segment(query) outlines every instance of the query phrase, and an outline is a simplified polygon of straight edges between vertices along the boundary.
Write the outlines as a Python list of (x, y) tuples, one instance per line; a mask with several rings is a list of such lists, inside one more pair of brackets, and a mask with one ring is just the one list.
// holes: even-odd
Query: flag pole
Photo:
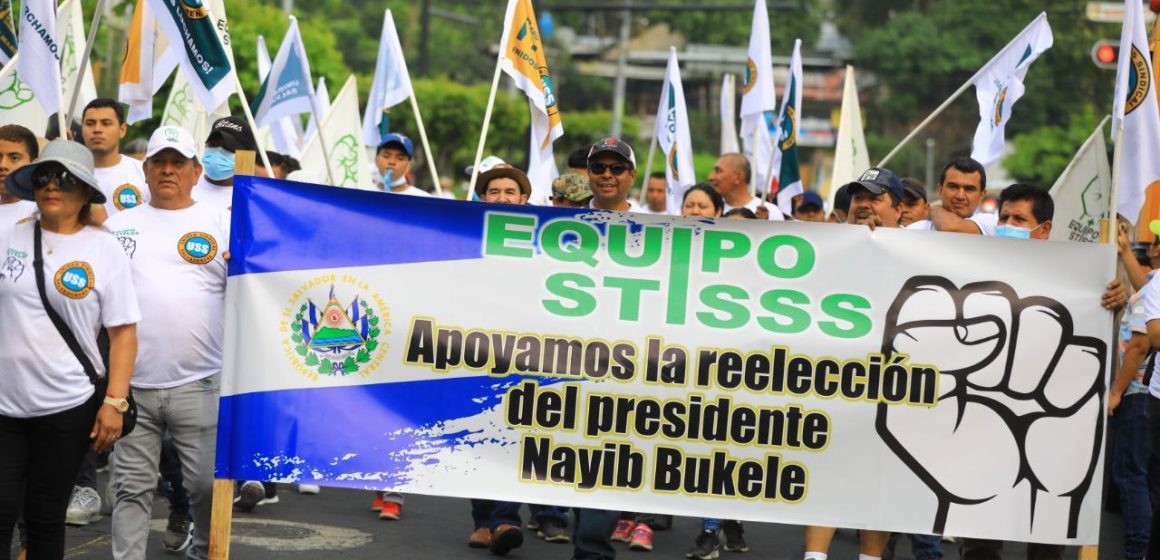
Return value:
[(435, 161), (431, 152), (423, 120), (422, 119), (416, 97), (412, 89), (412, 94), (410, 98), (411, 105), (415, 116), (420, 137), (424, 151), (424, 155), (427, 161), (427, 166), (430, 170), (434, 183), (434, 187), (438, 195), (442, 196), (443, 192), (435, 165)]
[[(759, 130), (755, 125), (752, 136), (752, 152), (753, 160), (756, 161), (758, 152)], [(757, 177), (751, 177), (748, 187), (748, 190), (751, 197), (755, 195), (756, 189)], [(760, 126), (767, 126), (762, 115)]]
[(1116, 131), (1112, 168), (1112, 183), (1107, 218), (1101, 221), (1101, 242), (1117, 245), (1118, 219), (1118, 194), (1120, 178), (1119, 174), (1124, 129), (1122, 119)]
[(647, 189), (648, 176), (652, 174), (652, 168), (654, 160), (654, 156), (658, 143), (658, 142), (655, 132), (652, 137), (646, 159), (645, 172), (645, 185)]
[(972, 77), (937, 108), (923, 121), (915, 128), (896, 146), (880, 161), (876, 167), (883, 167), (904, 147), (938, 116), (950, 106), (953, 102), (970, 88), (974, 83), (974, 77)]
[(89, 29), (85, 47), (81, 62), (74, 85), (74, 89), (68, 106), (67, 121), (72, 121), (80, 95), (82, 81), (86, 74), (86, 70), (91, 73), (91, 68), (89, 62), (91, 58), (91, 54), (96, 38), (96, 31), (102, 18), (103, 13), (106, 0), (98, 0), (91, 24)]
[(12, 56), (8, 63), (3, 66), (0, 70), (0, 78), (6, 76), (10, 71), (14, 71), (18, 57), (19, 57), (20, 53), (18, 52)]
[(487, 133), (491, 118), (502, 69), (501, 61), (504, 53), (501, 44), (501, 48), (497, 60), (496, 67), (486, 108), (483, 125), (481, 131), (480, 138), (472, 169), (472, 173), (465, 199), (470, 201), (474, 189), (475, 183), (479, 175), (479, 168), (483, 155)]
[[(257, 153), (261, 160), (268, 174), (273, 175), (273, 168), (268, 157), (265, 147), (256, 142), (258, 127), (252, 114), (249, 103), (241, 84), (240, 78), (237, 74), (237, 68), (232, 55), (232, 47), (227, 46), (221, 36), (221, 31), (217, 25), (212, 25), (215, 31), (215, 35), (223, 48), (230, 54), (229, 58), (234, 71), (235, 92), (237, 93), (243, 112), (255, 138), (255, 142), (257, 145)], [(214, 109), (206, 108), (207, 115)]]

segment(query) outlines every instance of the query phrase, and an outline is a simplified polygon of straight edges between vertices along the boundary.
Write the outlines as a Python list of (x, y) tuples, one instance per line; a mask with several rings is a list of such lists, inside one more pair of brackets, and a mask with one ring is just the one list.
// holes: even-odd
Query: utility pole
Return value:
[(632, 19), (632, 0), (627, 0), (622, 16), (619, 41), (619, 51), (614, 89), (613, 109), (610, 135), (619, 138), (622, 134), (622, 128), (625, 106), (627, 75), (627, 61)]
[(282, 5), (283, 3), (283, 11), (287, 16), (292, 15), (293, 9), (294, 0), (283, 0)]

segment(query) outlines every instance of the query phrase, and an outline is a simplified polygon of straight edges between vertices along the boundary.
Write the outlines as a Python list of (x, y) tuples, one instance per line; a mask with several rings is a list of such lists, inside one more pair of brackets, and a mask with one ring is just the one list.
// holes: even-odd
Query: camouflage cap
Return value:
[(576, 173), (566, 173), (553, 180), (552, 187), (552, 191), (553, 197), (559, 197), (574, 202), (581, 202), (589, 199), (592, 195), (587, 177)]

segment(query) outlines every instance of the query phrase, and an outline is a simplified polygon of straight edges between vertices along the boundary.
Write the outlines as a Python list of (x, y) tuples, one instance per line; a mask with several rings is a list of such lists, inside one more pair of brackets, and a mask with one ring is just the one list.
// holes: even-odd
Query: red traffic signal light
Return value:
[(1101, 39), (1094, 44), (1092, 48), (1091, 55), (1093, 61), (1098, 67), (1108, 69), (1114, 69), (1118, 66), (1119, 50), (1119, 41), (1110, 39)]

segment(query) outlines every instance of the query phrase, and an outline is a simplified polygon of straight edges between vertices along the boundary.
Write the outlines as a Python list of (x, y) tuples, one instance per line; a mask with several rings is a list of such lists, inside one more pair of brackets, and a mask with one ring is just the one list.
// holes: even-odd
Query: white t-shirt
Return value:
[[(1148, 282), (1140, 291), (1140, 295), (1136, 305), (1143, 305), (1143, 319), (1147, 325), (1154, 321), (1160, 320), (1160, 273), (1151, 276)], [(1160, 374), (1156, 373), (1160, 370), (1160, 359), (1153, 371), (1148, 390), (1153, 397), (1160, 398)]]
[(233, 186), (220, 186), (210, 183), (203, 173), (196, 184), (193, 189), (191, 195), (194, 200), (216, 208), (220, 210), (232, 208)]
[[(0, 317), (4, 317), (4, 326), (0, 330), (0, 355), (3, 361), (3, 388), (0, 392), (0, 415), (21, 418), (45, 416), (78, 407), (93, 395), (93, 386), (80, 363), (51, 322), (39, 297), (34, 267), (34, 220), (0, 232), (0, 246), (4, 259), (0, 266)], [(105, 369), (98, 351), (97, 336), (101, 326), (111, 327), (136, 323), (140, 318), (129, 262), (116, 239), (102, 228), (86, 227), (76, 234), (64, 235), (44, 231), (42, 241), (46, 293), (50, 303), (70, 328), (99, 375), (104, 375)]]
[[(774, 221), (784, 221), (784, 215), (776, 204), (766, 202), (756, 197), (752, 197), (748, 202), (741, 207), (748, 209), (756, 214), (757, 208), (763, 204), (769, 212), (769, 220)], [(722, 214), (734, 209), (733, 207), (726, 203)]]
[(413, 185), (408, 185), (406, 189), (397, 192), (387, 189), (382, 192), (393, 194), (426, 197), (431, 197), (432, 195), (426, 191), (418, 188)]
[(13, 226), (18, 222), (32, 215), (37, 211), (37, 207), (34, 202), (26, 200), (20, 200), (10, 204), (0, 204), (0, 232), (1, 232)]
[[(998, 216), (996, 214), (984, 213), (977, 213), (968, 219), (976, 224), (981, 234), (987, 236), (993, 236), (997, 227)], [(931, 231), (936, 231), (933, 222), (929, 220), (920, 220), (909, 225), (904, 229)]]
[(642, 204), (638, 203), (638, 207), (639, 209), (635, 211), (642, 214), (657, 215), (666, 215), (668, 211), (664, 210), (658, 211), (654, 211), (646, 204)]
[[(629, 198), (625, 201), (630, 205), (626, 212), (642, 213), (642, 207), (635, 199)], [(590, 201), (588, 208), (593, 209), (597, 209), (594, 205), (594, 199)]]
[(133, 158), (125, 156), (120, 156), (120, 161), (114, 166), (103, 168), (95, 168), (95, 175), (99, 188), (107, 197), (105, 207), (109, 217), (120, 211), (125, 210), (148, 203), (150, 197), (143, 170), (143, 163)]
[(222, 218), (228, 214), (203, 203), (196, 203), (191, 207), (179, 210), (164, 210), (147, 205), (112, 216), (105, 224), (117, 239), (131, 260), (131, 270), (142, 314), (138, 327), (138, 351), (132, 387), (148, 389), (166, 389), (192, 382), (219, 373), (222, 368), (225, 293), (227, 266), (222, 254), (228, 249), (227, 227)]

